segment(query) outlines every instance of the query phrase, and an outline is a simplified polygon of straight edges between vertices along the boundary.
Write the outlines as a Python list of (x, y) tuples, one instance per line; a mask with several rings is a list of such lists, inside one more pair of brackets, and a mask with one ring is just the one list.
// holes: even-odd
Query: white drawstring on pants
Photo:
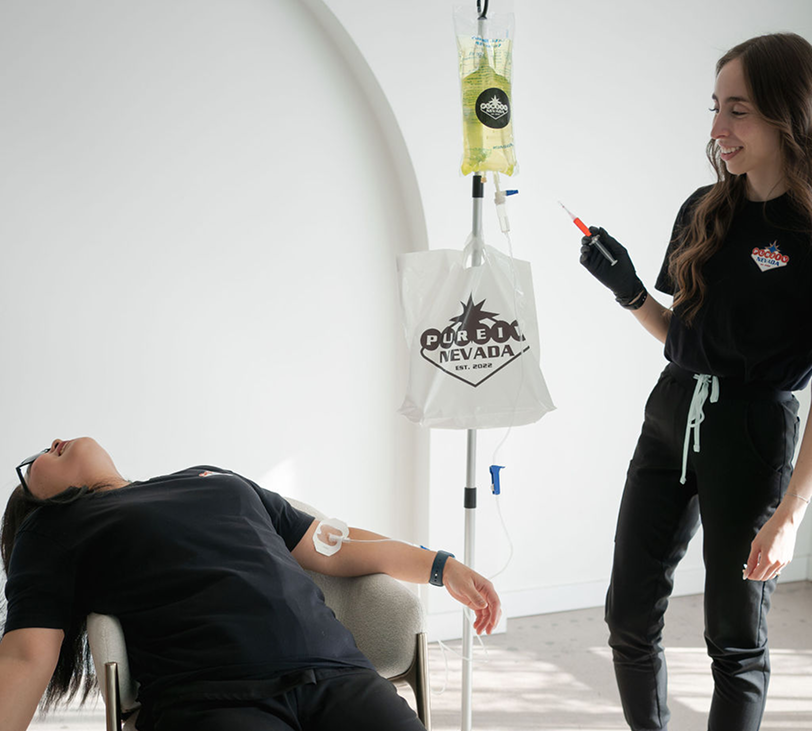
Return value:
[(693, 449), (695, 453), (700, 453), (700, 424), (705, 418), (703, 410), (710, 388), (710, 403), (717, 403), (719, 395), (719, 382), (717, 377), (704, 374), (698, 374), (693, 376), (697, 381), (689, 408), (683, 450), (682, 474), (680, 479), (681, 485), (686, 483), (687, 465), (690, 437), (692, 429), (694, 434)]

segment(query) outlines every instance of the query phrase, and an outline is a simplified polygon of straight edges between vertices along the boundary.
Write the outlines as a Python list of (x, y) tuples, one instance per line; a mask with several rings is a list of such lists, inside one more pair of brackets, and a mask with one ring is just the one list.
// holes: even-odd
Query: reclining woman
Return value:
[[(21, 483), (12, 494), (3, 519), (2, 556), (7, 573), (7, 620), (0, 648), (0, 731), (26, 729), (42, 697), (47, 706), (93, 684), (84, 628), (88, 612), (116, 615), (124, 628), (132, 673), (139, 682), (142, 707), (137, 724), (139, 730), (300, 729), (416, 731), (423, 728), (415, 714), (357, 648), (350, 633), (338, 622), (304, 568), (339, 577), (383, 573), (409, 582), (443, 584), (454, 598), (475, 612), (475, 631), (490, 633), (500, 618), (500, 601), (490, 582), (444, 552), (429, 551), (399, 542), (349, 542), (333, 555), (321, 555), (313, 541), (318, 521), (242, 476), (214, 467), (196, 467), (138, 483), (122, 478), (107, 452), (91, 438), (54, 441), (49, 449), (24, 461), (17, 470)], [(351, 528), (350, 539), (375, 540), (382, 536)]]

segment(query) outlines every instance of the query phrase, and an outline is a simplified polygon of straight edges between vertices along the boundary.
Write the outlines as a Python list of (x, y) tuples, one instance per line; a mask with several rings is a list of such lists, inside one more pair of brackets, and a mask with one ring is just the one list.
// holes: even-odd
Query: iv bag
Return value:
[(471, 6), (454, 8), (454, 18), (458, 52), (463, 120), (463, 136), (464, 150), (461, 168), (463, 175), (494, 171), (510, 176), (518, 169), (513, 138), (511, 76), (512, 72), (513, 14), (496, 15), (480, 20), (471, 11)]

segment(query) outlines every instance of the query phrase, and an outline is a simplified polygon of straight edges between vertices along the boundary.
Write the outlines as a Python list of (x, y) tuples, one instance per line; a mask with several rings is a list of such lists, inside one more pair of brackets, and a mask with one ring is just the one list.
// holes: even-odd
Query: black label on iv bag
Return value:
[(499, 129), (506, 127), (510, 120), (510, 103), (507, 94), (501, 89), (497, 87), (492, 87), (482, 92), (478, 97), (475, 104), (475, 110), (477, 117), (482, 124), (490, 128)]

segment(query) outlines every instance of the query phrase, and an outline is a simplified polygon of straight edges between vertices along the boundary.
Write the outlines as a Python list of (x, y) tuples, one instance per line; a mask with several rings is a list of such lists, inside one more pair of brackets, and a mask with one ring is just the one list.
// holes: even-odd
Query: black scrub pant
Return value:
[(287, 691), (263, 700), (212, 700), (173, 704), (155, 713), (155, 731), (426, 731), (424, 727), (406, 701), (398, 695), (392, 684), (372, 670), (359, 669), (355, 670), (314, 670), (315, 681), (301, 684)]
[(696, 381), (691, 374), (670, 364), (661, 376), (646, 405), (644, 425), (630, 466), (618, 519), (612, 577), (605, 607), (616, 676), (626, 720), (633, 731), (666, 730), (670, 715), (666, 700), (666, 668), (661, 639), (674, 572), (701, 520), (704, 535), (705, 589), (705, 637), (715, 685), (708, 725), (709, 731), (756, 731), (760, 726), (769, 678), (766, 617), (775, 582), (742, 581), (742, 570), (757, 532), (775, 510), (789, 483), (798, 429), (797, 402), (791, 393), (721, 381), (717, 403), (704, 403), (705, 418), (700, 427), (700, 453), (690, 449), (686, 484), (680, 483), (686, 421)]

